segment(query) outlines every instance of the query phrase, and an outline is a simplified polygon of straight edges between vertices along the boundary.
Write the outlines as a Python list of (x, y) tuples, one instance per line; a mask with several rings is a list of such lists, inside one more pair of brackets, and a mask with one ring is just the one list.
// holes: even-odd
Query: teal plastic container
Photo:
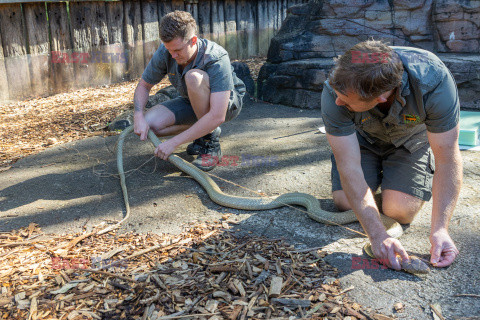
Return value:
[(470, 111), (460, 111), (460, 124), (459, 143), (460, 145), (475, 146), (479, 145), (480, 120), (480, 112)]

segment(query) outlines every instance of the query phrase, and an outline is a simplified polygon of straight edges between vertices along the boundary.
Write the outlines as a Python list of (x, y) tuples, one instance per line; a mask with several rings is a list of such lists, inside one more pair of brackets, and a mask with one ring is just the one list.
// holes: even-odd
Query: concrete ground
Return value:
[[(422, 278), (401, 272), (363, 267), (358, 269), (358, 261), (363, 262), (362, 247), (366, 239), (340, 227), (325, 226), (310, 219), (301, 211), (286, 207), (274, 210), (248, 212), (221, 207), (212, 202), (200, 186), (169, 163), (152, 158), (152, 146), (132, 135), (126, 141), (125, 166), (132, 210), (132, 216), (122, 229), (140, 232), (162, 232), (177, 233), (182, 230), (182, 224), (196, 220), (202, 221), (219, 219), (226, 213), (234, 213), (239, 234), (254, 234), (274, 238), (283, 237), (300, 248), (322, 247), (331, 254), (326, 259), (339, 270), (341, 282), (345, 288), (353, 285), (354, 289), (348, 293), (352, 300), (386, 314), (393, 314), (400, 319), (433, 319), (430, 304), (439, 304), (446, 319), (480, 319), (480, 301), (478, 297), (456, 296), (460, 294), (480, 294), (480, 275), (478, 267), (480, 256), (480, 224), (479, 220), (480, 202), (478, 189), (480, 152), (462, 151), (464, 166), (464, 183), (457, 208), (450, 227), (452, 237), (461, 253), (454, 264), (448, 268), (437, 269)], [(107, 220), (119, 220), (125, 214), (117, 175), (114, 149), (117, 137), (97, 137), (55, 147), (17, 162), (10, 170), (0, 173), (0, 231), (7, 231), (27, 225), (31, 222), (38, 223), (45, 232), (63, 233), (80, 231), (83, 226), (91, 227)], [(330, 197), (330, 150), (325, 136), (316, 130), (322, 123), (319, 110), (303, 110), (271, 104), (249, 102), (236, 120), (223, 125), (222, 149), (225, 156), (239, 157), (239, 165), (217, 167), (212, 173), (246, 188), (269, 195), (277, 195), (288, 192), (305, 192), (316, 196), (324, 209), (335, 210)], [(431, 203), (428, 203), (400, 239), (408, 251), (420, 255), (428, 256)], [(217, 180), (222, 190), (231, 194), (252, 196), (256, 194), (224, 181)], [(393, 305), (398, 302), (403, 303), (405, 307), (402, 313), (394, 312)], [(185, 145), (180, 151), (181, 156), (191, 159), (184, 151)], [(360, 230), (357, 222), (348, 226)]]

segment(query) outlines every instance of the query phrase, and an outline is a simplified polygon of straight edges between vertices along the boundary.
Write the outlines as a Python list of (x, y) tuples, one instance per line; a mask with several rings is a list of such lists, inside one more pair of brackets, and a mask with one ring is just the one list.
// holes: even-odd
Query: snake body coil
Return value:
[[(321, 223), (331, 225), (341, 225), (359, 221), (353, 211), (348, 211), (335, 213), (326, 211), (321, 208), (318, 199), (309, 194), (301, 193), (289, 193), (274, 197), (244, 197), (229, 195), (224, 193), (210, 176), (190, 163), (173, 154), (168, 157), (168, 161), (175, 165), (176, 167), (193, 178), (205, 189), (212, 201), (220, 205), (227, 207), (244, 210), (265, 210), (277, 208), (287, 205), (297, 205), (305, 207), (310, 218)], [(125, 137), (133, 131), (133, 127), (131, 126), (123, 131), (119, 137), (117, 148), (117, 163), (125, 205), (127, 210), (125, 218), (117, 224), (119, 224), (128, 219), (130, 213), (130, 209), (123, 165), (123, 146)], [(398, 237), (402, 235), (403, 230), (400, 224), (393, 219), (381, 214), (380, 218), (389, 235), (393, 237)], [(156, 148), (161, 142), (155, 134), (150, 130), (147, 135)]]
[[(267, 210), (281, 207), (287, 205), (297, 205), (305, 207), (310, 218), (318, 222), (331, 225), (346, 224), (359, 221), (353, 211), (349, 211), (334, 213), (321, 209), (318, 199), (309, 194), (303, 193), (289, 193), (274, 197), (243, 197), (225, 194), (210, 176), (182, 158), (173, 154), (169, 156), (168, 161), (175, 165), (179, 169), (193, 178), (205, 189), (212, 201), (220, 205), (227, 207), (244, 210)], [(117, 164), (120, 177), (122, 190), (128, 216), (130, 211), (128, 199), (128, 195), (125, 183), (125, 176), (123, 166), (123, 145), (125, 137), (133, 131), (133, 127), (128, 127), (123, 131), (119, 137), (117, 149)], [(400, 237), (403, 231), (399, 223), (387, 216), (381, 215), (380, 217), (389, 235), (393, 237)], [(155, 134), (150, 130), (148, 136), (156, 148), (161, 142)]]

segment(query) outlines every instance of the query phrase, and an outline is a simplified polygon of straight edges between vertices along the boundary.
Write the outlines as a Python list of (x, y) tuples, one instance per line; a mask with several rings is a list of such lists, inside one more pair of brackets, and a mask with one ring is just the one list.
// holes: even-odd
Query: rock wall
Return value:
[(279, 32), (271, 41), (266, 63), (261, 69), (258, 81), (258, 97), (267, 101), (305, 108), (320, 108), (320, 100), (322, 85), (334, 63), (332, 58), (341, 54), (355, 44), (371, 38), (385, 41), (392, 45), (419, 47), (436, 53), (445, 62), (452, 72), (458, 84), (462, 107), (480, 109), (480, 0), (411, 0), (377, 0), (312, 0), (308, 3), (291, 7)]

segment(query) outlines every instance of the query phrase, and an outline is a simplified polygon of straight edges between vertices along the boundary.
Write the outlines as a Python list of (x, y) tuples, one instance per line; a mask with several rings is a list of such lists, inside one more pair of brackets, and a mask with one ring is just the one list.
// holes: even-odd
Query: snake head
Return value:
[[(430, 272), (430, 268), (428, 266), (423, 260), (416, 256), (412, 255), (409, 256), (409, 260), (402, 260), (399, 254), (396, 254), (397, 258), (402, 268), (405, 272), (410, 273), (415, 275), (422, 274), (426, 274)], [(375, 258), (370, 243), (366, 243), (363, 249), (368, 256)]]
[(404, 261), (403, 259), (400, 263), (402, 270), (412, 274), (426, 274), (430, 272), (430, 269), (426, 263), (419, 258), (415, 256), (412, 255), (408, 257), (411, 259)]

